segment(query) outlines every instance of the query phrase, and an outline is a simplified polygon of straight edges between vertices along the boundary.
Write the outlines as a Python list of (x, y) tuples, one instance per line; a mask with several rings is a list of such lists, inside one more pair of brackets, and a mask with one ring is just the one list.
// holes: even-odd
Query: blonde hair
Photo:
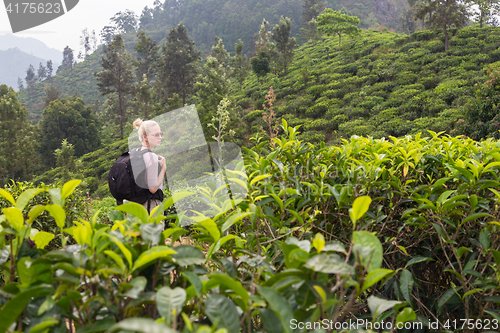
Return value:
[(147, 136), (149, 133), (149, 129), (154, 126), (159, 124), (154, 121), (150, 120), (146, 121), (141, 120), (143, 119), (137, 118), (133, 123), (134, 129), (138, 129), (138, 136), (140, 141), (143, 142), (144, 136), (145, 135)]

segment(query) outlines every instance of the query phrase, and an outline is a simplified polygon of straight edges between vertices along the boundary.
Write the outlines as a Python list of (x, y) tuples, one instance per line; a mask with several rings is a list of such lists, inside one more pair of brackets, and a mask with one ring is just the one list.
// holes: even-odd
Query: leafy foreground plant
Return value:
[[(396, 272), (381, 267), (383, 259), (382, 246), (375, 234), (365, 231), (354, 231), (348, 248), (339, 242), (326, 242), (320, 233), (310, 240), (300, 240), (292, 236), (283, 241), (272, 240), (281, 248), (283, 263), (277, 268), (266, 254), (264, 244), (255, 249), (242, 237), (227, 232), (237, 227), (252, 226), (263, 217), (254, 204), (247, 204), (230, 213), (219, 214), (213, 219), (200, 217), (190, 231), (181, 227), (177, 218), (164, 230), (164, 217), (159, 215), (176, 201), (191, 194), (185, 191), (167, 199), (149, 215), (141, 205), (131, 202), (120, 206), (112, 215), (113, 225), (98, 224), (98, 211), (90, 221), (74, 221), (71, 227), (65, 228), (66, 213), (63, 207), (66, 199), (81, 181), (72, 180), (58, 190), (50, 192), (52, 203), (48, 205), (36, 205), (28, 212), (24, 212), (25, 205), (42, 189), (25, 191), (16, 200), (6, 191), (0, 189), (0, 194), (13, 205), (4, 209), (0, 219), (2, 236), (0, 240), (2, 275), (0, 297), (0, 331), (52, 332), (69, 331), (85, 332), (118, 331), (153, 332), (236, 332), (242, 331), (292, 332), (296, 323), (323, 321), (323, 325), (347, 320), (359, 301), (365, 299), (368, 290), (383, 280), (387, 281)], [(413, 310), (404, 307), (406, 303), (370, 296), (367, 303), (373, 315), (363, 314), (370, 321), (376, 321), (382, 316), (391, 316), (392, 323), (415, 319)], [(33, 229), (32, 223), (45, 210), (56, 219), (63, 247), (49, 252), (43, 249), (55, 235)], [(352, 227), (367, 211), (371, 201), (370, 197), (362, 196), (355, 200), (350, 213)], [(208, 251), (204, 252), (200, 247), (186, 244), (173, 246), (180, 236), (189, 232)], [(76, 245), (66, 245), (68, 235), (75, 239)]]

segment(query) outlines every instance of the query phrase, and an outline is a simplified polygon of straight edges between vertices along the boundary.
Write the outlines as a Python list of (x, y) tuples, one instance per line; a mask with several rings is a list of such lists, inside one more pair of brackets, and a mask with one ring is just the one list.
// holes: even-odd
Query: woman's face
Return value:
[(160, 145), (163, 134), (160, 129), (159, 125), (155, 125), (151, 127), (150, 126), (149, 131), (147, 138), (148, 142), (151, 149)]

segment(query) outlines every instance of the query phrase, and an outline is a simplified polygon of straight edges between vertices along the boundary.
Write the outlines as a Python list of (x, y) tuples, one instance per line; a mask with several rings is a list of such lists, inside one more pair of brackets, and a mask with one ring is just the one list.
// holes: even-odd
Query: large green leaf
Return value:
[(412, 298), (411, 296), (414, 283), (414, 280), (412, 274), (408, 270), (404, 269), (402, 272), (400, 280), (400, 289), (402, 294), (406, 301), (410, 304), (412, 304)]
[(33, 239), (38, 249), (42, 249), (49, 244), (51, 240), (55, 238), (55, 236), (54, 234), (42, 231), (39, 231), (34, 237), (34, 239)]
[(20, 194), (16, 202), (16, 208), (17, 208), (22, 211), (25, 207), (28, 202), (36, 195), (39, 193), (45, 191), (42, 189), (29, 189)]
[(156, 296), (157, 307), (159, 314), (166, 319), (166, 323), (170, 325), (173, 321), (173, 318), (178, 315), (183, 306), (186, 299), (186, 291), (179, 287), (172, 289), (168, 286), (162, 288), (157, 291)]
[(272, 288), (266, 287), (257, 286), (258, 292), (265, 300), (268, 304), (268, 308), (272, 310), (278, 318), (280, 322), (284, 332), (291, 332), (290, 323), (293, 318), (293, 312), (290, 304), (285, 298)]
[(78, 179), (74, 179), (67, 182), (63, 185), (61, 193), (61, 199), (64, 200), (70, 195), (74, 192), (74, 190), (82, 181)]
[(141, 236), (144, 241), (148, 242), (152, 246), (157, 246), (160, 241), (164, 226), (163, 224), (149, 223), (147, 224), (143, 224), (140, 226)]
[(5, 208), (2, 210), (8, 221), (10, 226), (17, 231), (18, 231), (22, 228), (24, 224), (24, 220), (22, 212), (20, 209), (13, 207), (8, 207), (10, 208)]
[(46, 205), (45, 208), (54, 219), (59, 228), (64, 228), (66, 215), (64, 210), (60, 205), (54, 204), (50, 204), (52, 205)]
[[(380, 242), (377, 237), (373, 234), (365, 231), (358, 231), (353, 233), (352, 239), (354, 246), (353, 252), (358, 252), (358, 255), (361, 255), (362, 263), (367, 269), (369, 273), (374, 270), (381, 268), (382, 261), (383, 257), (383, 251), (382, 246)], [(368, 251), (362, 251), (362, 248), (368, 248)], [(357, 251), (358, 248), (355, 246), (359, 246), (360, 251)]]
[(372, 314), (372, 318), (375, 319), (384, 312), (390, 309), (399, 304), (400, 304), (404, 303), (400, 301), (394, 301), (383, 299), (375, 296), (371, 296), (367, 298), (368, 305)]
[(184, 272), (181, 274), (186, 277), (188, 279), (196, 293), (196, 295), (200, 296), (202, 292), (203, 288), (203, 285), (201, 280), (199, 276), (192, 272), (188, 271)]
[(250, 298), (248, 291), (241, 285), (241, 283), (235, 280), (228, 276), (221, 273), (213, 273), (209, 275), (210, 280), (214, 280), (218, 283), (227, 287), (233, 291), (235, 293), (240, 296), (243, 301), (245, 305), (244, 312), (246, 309), (246, 304), (247, 306)]
[(177, 333), (177, 331), (169, 327), (164, 324), (155, 322), (153, 319), (147, 318), (128, 318), (116, 324), (109, 329), (109, 333), (123, 331), (141, 333)]
[(220, 238), (220, 232), (217, 226), (214, 221), (210, 219), (207, 219), (198, 223), (204, 227), (202, 228), (205, 228), (213, 239), (215, 244)]
[(217, 328), (226, 328), (229, 333), (239, 333), (239, 316), (234, 303), (229, 299), (221, 295), (209, 295), (205, 302), (205, 312), (213, 324), (217, 323)]
[(393, 272), (392, 270), (386, 269), (376, 269), (369, 273), (366, 277), (361, 289), (361, 292), (363, 292), (367, 289), (375, 284), (384, 278), (384, 277)]
[(133, 267), (132, 266), (132, 254), (128, 248), (116, 237), (110, 234), (104, 234), (111, 239), (113, 243), (115, 243), (122, 252), (124, 255), (129, 264), (129, 268)]
[(41, 322), (34, 326), (29, 330), (29, 333), (37, 333), (42, 332), (46, 330), (50, 327), (59, 323), (59, 320), (56, 319), (52, 317), (45, 317)]
[(125, 212), (134, 216), (140, 219), (143, 224), (147, 224), (148, 222), (149, 217), (146, 208), (143, 206), (135, 202), (128, 202), (130, 203), (122, 204), (115, 208), (117, 210)]
[(368, 210), (372, 200), (369, 196), (362, 196), (360, 197), (359, 197), (354, 200), (352, 208), (350, 209), (349, 210), (350, 217), (353, 224), (356, 225), (357, 220), (363, 216), (367, 211)]
[(29, 288), (19, 293), (11, 299), (4, 305), (0, 311), (0, 318), (2, 318), (0, 321), (0, 333), (5, 333), (8, 329), (12, 323), (16, 321), (22, 313), (30, 301), (34, 298), (53, 294), (54, 290), (52, 286), (44, 285), (40, 285), (33, 287)]
[(193, 246), (189, 245), (179, 245), (173, 249), (177, 252), (171, 256), (174, 262), (182, 266), (186, 266), (196, 264), (202, 264), (206, 261), (205, 256), (201, 250)]
[(266, 331), (266, 332), (273, 333), (280, 333), (284, 332), (282, 325), (279, 319), (273, 311), (265, 308), (261, 308), (263, 309), (260, 309), (260, 316), (264, 327)]
[(131, 273), (137, 269), (159, 258), (167, 257), (177, 252), (171, 248), (167, 246), (156, 246), (142, 253), (137, 259), (134, 263), (132, 268)]
[(337, 254), (333, 254), (321, 253), (311, 258), (306, 262), (304, 266), (315, 271), (330, 274), (353, 274), (354, 270), (352, 266), (344, 262)]
[(5, 198), (8, 201), (14, 206), (16, 205), (16, 203), (13, 197), (10, 193), (5, 190), (0, 188), (0, 196)]

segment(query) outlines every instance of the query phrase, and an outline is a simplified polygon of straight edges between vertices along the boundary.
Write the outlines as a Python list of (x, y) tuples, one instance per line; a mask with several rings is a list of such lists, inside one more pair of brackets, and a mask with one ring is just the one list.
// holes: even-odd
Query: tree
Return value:
[(243, 49), (244, 45), (241, 39), (235, 45), (235, 56), (231, 58), (232, 66), (233, 64), (233, 69), (232, 76), (235, 77), (240, 86), (240, 90), (241, 92), (243, 82), (248, 74), (249, 68), (249, 63), (246, 55), (243, 55)]
[(330, 8), (326, 8), (324, 12), (318, 16), (317, 21), (318, 29), (323, 33), (327, 34), (328, 36), (332, 36), (336, 34), (339, 36), (339, 45), (338, 50), (340, 56), (341, 44), (341, 35), (346, 34), (351, 36), (359, 34), (360, 30), (356, 25), (360, 23), (359, 17), (342, 14), (340, 10), (336, 11)]
[(294, 50), (293, 50), (297, 43), (294, 37), (290, 38), (291, 21), (288, 17), (284, 19), (282, 15), (279, 22), (273, 29), (272, 39), (275, 43), (277, 51), (279, 52), (282, 58), (282, 62), (284, 70), (285, 77), (287, 73), (287, 65), (292, 61)]
[(200, 59), (200, 52), (195, 49), (193, 41), (189, 37), (186, 29), (181, 23), (178, 26), (171, 29), (167, 38), (167, 42), (163, 47), (158, 69), (158, 74), (157, 87), (161, 97), (165, 103), (175, 93), (182, 97), (183, 104), (185, 104), (188, 96), (192, 91), (197, 72), (196, 62)]
[(149, 119), (149, 112), (151, 107), (152, 101), (152, 94), (151, 87), (147, 78), (146, 74), (143, 74), (143, 80), (137, 83), (136, 96), (137, 109), (140, 110), (142, 109), (144, 112), (144, 119)]
[(257, 76), (259, 80), (259, 83), (261, 78), (266, 76), (270, 71), (269, 60), (269, 55), (263, 50), (262, 50), (258, 52), (257, 56), (253, 57), (250, 62), (251, 62), (252, 69)]
[(56, 74), (67, 70), (71, 70), (73, 66), (74, 62), (74, 59), (73, 50), (68, 46), (67, 45), (63, 51), (63, 60), (61, 64), (58, 68), (56, 72)]
[(30, 65), (26, 73), (25, 82), (26, 80), (27, 88), (31, 91), (33, 87), (37, 80), (37, 79), (33, 65), (30, 64)]
[(53, 71), (53, 64), (52, 60), (48, 60), (46, 64), (46, 69), (47, 79), (51, 80)]
[(324, 5), (322, 0), (304, 0), (302, 7), (302, 11), (303, 27), (306, 31), (306, 35), (309, 39), (317, 36), (317, 28), (316, 21), (317, 17), (324, 9)]
[(458, 0), (427, 0), (425, 3), (416, 3), (415, 17), (419, 19), (426, 20), (432, 30), (442, 28), (444, 33), (445, 41), (445, 50), (449, 50), (449, 42), (448, 29), (451, 27), (461, 27), (465, 25), (468, 18), (468, 14), (465, 5)]
[(264, 51), (268, 51), (269, 45), (269, 43), (271, 43), (272, 34), (269, 30), (269, 24), (266, 20), (265, 18), (264, 18), (261, 24), (260, 29), (258, 34), (258, 38), (255, 44), (255, 49), (257, 54), (260, 49), (264, 49)]
[(106, 47), (104, 56), (102, 56), (102, 63), (103, 71), (94, 74), (97, 77), (99, 90), (102, 95), (117, 94), (116, 106), (116, 110), (118, 114), (120, 126), (120, 136), (123, 140), (123, 128), (125, 124), (126, 117), (127, 97), (133, 92), (134, 88), (133, 82), (134, 82), (132, 70), (132, 59), (130, 55), (125, 49), (123, 39), (121, 35), (116, 35), (111, 43)]
[(304, 2), (302, 6), (302, 13), (303, 23), (306, 27), (307, 23), (311, 21), (312, 19), (316, 19), (319, 14), (324, 10), (324, 5), (322, 0), (304, 0)]
[(24, 86), (23, 81), (19, 76), (17, 81), (18, 85), (18, 90), (20, 91), (24, 90)]
[(40, 61), (39, 65), (39, 69), (38, 67), (37, 73), (38, 81), (40, 82), (44, 80), (47, 76), (47, 71), (46, 69)]
[(115, 26), (117, 30), (117, 33), (132, 33), (137, 31), (138, 27), (138, 19), (134, 12), (130, 10), (125, 11), (116, 13), (110, 20)]
[(138, 80), (142, 80), (144, 74), (146, 76), (149, 83), (152, 80), (156, 72), (157, 62), (159, 58), (158, 52), (159, 48), (156, 43), (156, 42), (151, 36), (147, 36), (144, 31), (140, 31), (137, 35), (138, 39), (134, 49), (138, 55), (137, 59), (135, 62), (136, 69), (136, 73)]
[(86, 28), (82, 30), (82, 34), (80, 37), (80, 45), (83, 49), (83, 54), (85, 59), (88, 55), (89, 55), (92, 48), (91, 43), (91, 37), (89, 33), (87, 28)]
[(43, 100), (44, 100), (45, 107), (48, 107), (50, 104), (50, 102), (54, 101), (60, 98), (60, 94), (59, 90), (55, 87), (54, 86), (50, 86), (50, 87), (45, 88), (45, 91), (46, 95)]
[(113, 38), (117, 33), (117, 29), (115, 27), (111, 26), (105, 26), (101, 31), (100, 33), (101, 39), (102, 40), (104, 44), (110, 44)]
[(209, 56), (202, 70), (202, 74), (200, 74), (195, 85), (197, 92), (197, 96), (199, 100), (198, 107), (199, 114), (202, 115), (202, 125), (207, 123), (215, 112), (220, 101), (222, 99), (227, 96), (229, 89), (229, 79), (223, 65), (213, 56)]
[(229, 57), (228, 52), (227, 52), (223, 43), (222, 39), (215, 37), (215, 41), (213, 47), (212, 45), (212, 49), (211, 56), (215, 58), (216, 58), (219, 63), (220, 64), (224, 66), (227, 64)]
[(490, 22), (495, 20), (500, 13), (500, 0), (469, 0), (468, 3), (474, 6), (478, 9), (472, 13), (472, 17), (474, 21), (478, 22), (481, 28), (486, 25)]
[(97, 118), (92, 112), (90, 107), (85, 106), (84, 101), (77, 97), (59, 99), (51, 103), (43, 112), (43, 117), (39, 124), (41, 133), (40, 144), (40, 151), (47, 166), (52, 167), (56, 166), (56, 157), (54, 154), (55, 150), (61, 147), (61, 142), (65, 139), (74, 146), (74, 152), (77, 157), (81, 156), (86, 153), (93, 151), (99, 148), (101, 142), (97, 125)]
[(0, 185), (4, 185), (9, 179), (17, 179), (25, 177), (34, 171), (34, 166), (38, 164), (35, 162), (36, 156), (34, 152), (34, 130), (26, 120), (27, 114), (26, 108), (17, 100), (17, 95), (12, 88), (5, 85), (0, 85)]

